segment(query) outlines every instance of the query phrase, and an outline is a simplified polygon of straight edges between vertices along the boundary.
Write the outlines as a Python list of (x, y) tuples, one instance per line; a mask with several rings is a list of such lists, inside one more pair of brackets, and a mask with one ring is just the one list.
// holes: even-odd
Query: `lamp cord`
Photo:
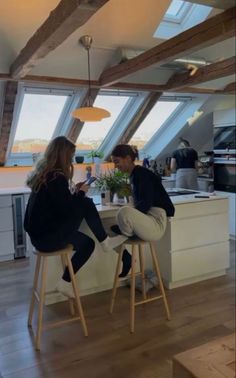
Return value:
[(87, 51), (88, 57), (88, 82), (89, 80), (88, 85), (88, 105), (90, 108), (91, 104), (91, 86), (90, 71), (90, 50), (88, 47)]

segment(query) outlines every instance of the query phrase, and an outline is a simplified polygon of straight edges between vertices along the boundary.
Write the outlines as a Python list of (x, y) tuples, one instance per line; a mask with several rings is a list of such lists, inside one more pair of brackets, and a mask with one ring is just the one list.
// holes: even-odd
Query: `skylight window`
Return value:
[(183, 12), (183, 8), (186, 6), (186, 2), (185, 2), (181, 0), (173, 0), (170, 5), (165, 15), (165, 16), (174, 17), (178, 17), (181, 12), (181, 9)]
[(111, 117), (104, 119), (100, 122), (86, 122), (83, 127), (81, 133), (80, 133), (76, 143), (79, 153), (81, 150), (86, 151), (96, 149), (100, 146), (106, 136), (116, 120), (124, 108), (131, 96), (125, 95), (120, 96), (114, 95), (98, 95), (95, 101), (94, 106), (101, 107), (107, 109), (111, 113)]
[(172, 0), (172, 1), (164, 16), (162, 22), (158, 26), (154, 34), (155, 38), (169, 39), (194, 26), (200, 23), (206, 19), (213, 8), (208, 6), (203, 5), (195, 4), (180, 0)]
[(137, 146), (140, 151), (146, 144), (167, 120), (176, 110), (181, 103), (177, 101), (158, 101), (156, 104), (142, 123), (129, 142), (129, 144)]

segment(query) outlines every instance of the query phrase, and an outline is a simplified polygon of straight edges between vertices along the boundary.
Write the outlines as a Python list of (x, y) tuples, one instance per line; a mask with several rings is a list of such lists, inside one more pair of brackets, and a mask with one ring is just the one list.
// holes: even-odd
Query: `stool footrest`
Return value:
[(37, 290), (34, 290), (34, 295), (37, 301), (39, 302), (40, 301), (39, 294)]
[(159, 296), (157, 296), (140, 301), (136, 302), (135, 301), (135, 306), (138, 305), (142, 304), (156, 300), (161, 299), (159, 298), (163, 298), (163, 296), (161, 295)]
[(81, 317), (77, 316), (76, 317), (64, 319), (65, 320), (54, 321), (56, 322), (50, 322), (47, 324), (43, 325), (42, 329), (44, 330), (53, 328), (58, 326), (61, 325), (68, 323), (70, 323), (74, 321), (80, 320), (80, 318)]

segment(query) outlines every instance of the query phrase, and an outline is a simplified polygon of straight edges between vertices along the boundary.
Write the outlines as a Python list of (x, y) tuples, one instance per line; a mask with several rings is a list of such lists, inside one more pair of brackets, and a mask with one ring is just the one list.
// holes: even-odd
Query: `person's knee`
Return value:
[(86, 206), (86, 208), (84, 209), (88, 210), (96, 208), (96, 207), (92, 199), (87, 197), (85, 197), (84, 199)]
[(126, 206), (123, 207), (118, 211), (117, 216), (118, 223), (123, 220), (129, 219), (131, 214), (130, 213), (130, 207)]

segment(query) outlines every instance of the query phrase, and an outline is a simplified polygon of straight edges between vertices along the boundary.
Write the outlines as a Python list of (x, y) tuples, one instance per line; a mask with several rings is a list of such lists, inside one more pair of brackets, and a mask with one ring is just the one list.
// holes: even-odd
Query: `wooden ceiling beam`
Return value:
[(29, 40), (26, 45), (21, 51), (11, 66), (10, 73), (13, 78), (22, 78), (34, 67), (39, 63), (41, 59), (51, 52), (64, 42), (73, 32), (83, 25), (105, 4), (110, 0), (61, 0), (57, 7), (52, 11), (46, 20)]
[[(35, 84), (51, 84), (62, 87), (69, 86), (73, 88), (85, 87), (88, 86), (88, 80), (67, 78), (59, 77), (46, 76), (28, 75), (23, 79), (19, 80), (12, 79), (9, 74), (0, 74), (0, 81), (9, 81), (22, 82)], [(166, 91), (171, 93), (173, 90), (168, 89), (167, 85), (150, 84), (140, 83), (118, 82), (108, 87), (113, 89), (145, 91), (156, 92), (162, 92)], [(175, 92), (180, 93), (191, 93), (208, 94), (221, 93), (222, 89), (216, 90), (218, 89), (204, 88), (189, 87), (187, 86), (180, 88), (176, 89)], [(102, 89), (98, 81), (91, 81), (91, 87), (94, 88)], [(229, 86), (228, 93), (231, 95), (232, 91)], [(227, 89), (228, 88), (224, 89), (224, 93), (227, 93)], [(230, 84), (233, 86), (233, 83)]]
[(198, 4), (208, 6), (215, 8), (222, 9), (226, 9), (231, 8), (235, 6), (235, 0), (183, 0), (191, 3)]
[(11, 128), (12, 124), (14, 108), (17, 92), (18, 83), (16, 82), (7, 82), (6, 85), (5, 89), (3, 109), (2, 116), (0, 122), (0, 166), (4, 166), (6, 160), (6, 156), (9, 142)]
[[(72, 142), (76, 143), (76, 142), (83, 127), (84, 123), (85, 122), (82, 122), (78, 119), (74, 119), (68, 134), (68, 137)], [(92, 106), (93, 105), (99, 92), (99, 89), (93, 88), (92, 90), (91, 88), (89, 102)], [(87, 91), (87, 94), (82, 103), (80, 107), (86, 106), (88, 103), (88, 97), (89, 93)]]
[(213, 80), (232, 75), (236, 72), (235, 71), (236, 57), (230, 57), (228, 59), (199, 68), (196, 70), (195, 74), (191, 75), (191, 71), (181, 74), (176, 74), (172, 76), (169, 80), (166, 85), (167, 90), (175, 91), (177, 89), (188, 86), (196, 85)]
[(231, 94), (236, 94), (236, 82), (231, 82), (233, 83), (230, 83), (224, 87), (224, 88), (220, 90), (216, 90), (216, 93)]
[(143, 53), (131, 59), (105, 70), (101, 75), (99, 79), (101, 86), (105, 86), (110, 85), (131, 74), (156, 64), (161, 65), (174, 59), (184, 55), (189, 54), (227, 39), (235, 35), (235, 8), (231, 8), (189, 29)]

